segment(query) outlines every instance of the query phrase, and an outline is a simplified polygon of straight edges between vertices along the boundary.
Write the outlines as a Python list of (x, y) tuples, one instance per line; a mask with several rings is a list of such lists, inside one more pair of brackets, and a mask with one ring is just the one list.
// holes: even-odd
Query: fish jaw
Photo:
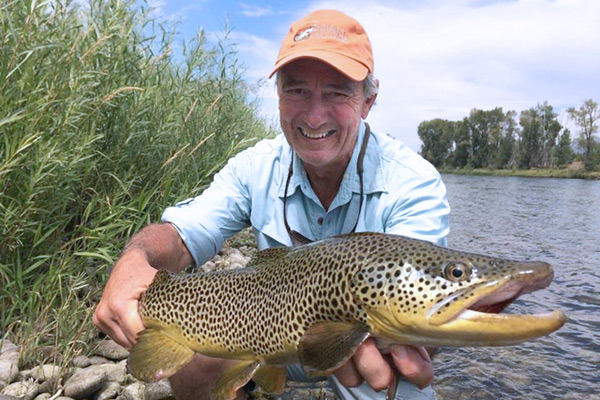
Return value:
[[(484, 279), (470, 281), (469, 283), (446, 292), (436, 300), (424, 305), (406, 306), (406, 299), (395, 293), (388, 292), (384, 301), (367, 305), (368, 323), (374, 335), (384, 343), (455, 347), (470, 346), (498, 346), (511, 345), (546, 335), (560, 328), (567, 321), (563, 312), (557, 311), (545, 314), (529, 315), (497, 314), (522, 294), (541, 289), (549, 285), (553, 276), (553, 270), (549, 264), (542, 262), (519, 262), (517, 267), (508, 274), (491, 275)], [(421, 274), (416, 276), (413, 267), (410, 274), (398, 275), (409, 282), (423, 281)], [(429, 277), (431, 284), (441, 288), (439, 278)], [(399, 286), (393, 282), (387, 282), (390, 288)], [(429, 299), (436, 293), (429, 293)]]

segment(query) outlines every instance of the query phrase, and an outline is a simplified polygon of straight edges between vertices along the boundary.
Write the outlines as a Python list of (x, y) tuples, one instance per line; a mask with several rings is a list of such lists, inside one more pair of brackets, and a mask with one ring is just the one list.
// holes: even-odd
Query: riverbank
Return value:
[(584, 179), (591, 180), (600, 180), (600, 171), (586, 171), (582, 168), (576, 168), (569, 167), (565, 168), (533, 169), (498, 169), (476, 168), (460, 168), (456, 169), (446, 168), (439, 168), (439, 172), (446, 174), (470, 175), (487, 176), (516, 176), (525, 177), (548, 178)]

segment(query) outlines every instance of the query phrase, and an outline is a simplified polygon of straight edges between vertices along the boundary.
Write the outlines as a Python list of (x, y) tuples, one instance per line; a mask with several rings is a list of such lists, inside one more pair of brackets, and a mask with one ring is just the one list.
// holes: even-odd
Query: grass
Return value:
[(600, 180), (600, 171), (586, 171), (581, 168), (558, 168), (536, 169), (489, 169), (481, 168), (475, 169), (471, 168), (451, 169), (447, 169), (441, 168), (439, 172), (453, 174), (476, 175), (509, 176), (534, 177), (543, 178), (556, 178), (579, 179)]
[[(91, 324), (91, 310), (115, 260), (128, 237), (149, 222), (157, 221), (165, 206), (202, 192), (213, 176), (232, 155), (271, 133), (257, 114), (257, 106), (247, 99), (254, 89), (244, 82), (233, 46), (224, 37), (216, 46), (209, 46), (202, 32), (194, 39), (179, 46), (174, 45), (174, 27), (149, 17), (148, 10), (132, 2), (113, 0), (93, 0), (84, 8), (69, 0), (39, 1), (7, 0), (0, 5), (0, 46), (11, 51), (0, 51), (0, 339), (9, 339), (23, 346), (22, 364), (63, 361), (84, 350), (97, 333)], [(57, 350), (49, 355), (36, 350), (45, 345)]]

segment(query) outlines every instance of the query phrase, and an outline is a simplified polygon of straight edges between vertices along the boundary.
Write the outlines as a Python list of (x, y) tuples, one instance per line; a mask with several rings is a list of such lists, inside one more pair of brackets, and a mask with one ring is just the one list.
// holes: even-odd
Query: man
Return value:
[[(253, 227), (259, 249), (297, 244), (353, 231), (376, 231), (401, 234), (444, 244), (448, 228), (448, 207), (444, 185), (433, 167), (398, 141), (370, 131), (365, 122), (376, 97), (378, 83), (373, 76), (373, 60), (370, 42), (363, 28), (357, 21), (339, 12), (322, 10), (310, 14), (293, 25), (283, 43), (272, 75), (276, 73), (281, 125), (284, 135), (264, 141), (234, 157), (216, 176), (210, 187), (201, 195), (168, 208), (163, 215), (163, 223), (146, 227), (132, 238), (114, 267), (94, 317), (95, 324), (119, 343), (129, 348), (135, 343), (137, 334), (143, 327), (137, 312), (137, 301), (151, 281), (158, 267), (179, 272), (194, 261), (198, 266), (216, 255), (225, 239), (249, 225)], [(391, 357), (382, 356), (373, 340), (367, 340), (350, 360), (336, 371), (332, 384), (342, 399), (384, 398), (382, 391), (390, 385), (395, 367), (411, 384), (403, 379), (398, 396), (427, 399), (436, 398), (428, 386), (434, 376), (431, 361), (424, 349), (393, 345)], [(214, 382), (231, 362), (197, 355), (192, 362), (170, 379), (176, 397), (183, 399), (206, 399)], [(290, 367), (287, 372), (293, 377), (302, 379), (298, 368)], [(240, 389), (238, 398), (246, 397)]]

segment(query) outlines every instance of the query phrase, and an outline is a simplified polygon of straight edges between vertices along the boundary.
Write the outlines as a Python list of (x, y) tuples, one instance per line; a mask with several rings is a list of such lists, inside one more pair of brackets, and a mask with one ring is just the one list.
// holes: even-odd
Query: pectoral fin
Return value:
[(211, 400), (230, 400), (235, 399), (237, 390), (250, 381), (258, 369), (260, 365), (257, 361), (241, 361), (229, 367), (217, 381), (212, 391)]
[(171, 376), (186, 364), (190, 362), (194, 356), (195, 352), (180, 342), (166, 330), (158, 328), (147, 328), (139, 334), (137, 342), (133, 347), (130, 353), (128, 361), (128, 366), (132, 375), (136, 378), (146, 382), (154, 382)]
[(263, 390), (269, 393), (275, 393), (279, 394), (283, 393), (284, 388), (286, 379), (286, 374), (285, 367), (270, 365), (262, 365), (257, 371), (254, 376), (253, 379)]
[(304, 370), (309, 376), (322, 375), (329, 375), (352, 357), (358, 348), (370, 335), (368, 328), (365, 324), (361, 323), (333, 322), (323, 322), (311, 326), (305, 333), (300, 342), (298, 352), (299, 358)]

